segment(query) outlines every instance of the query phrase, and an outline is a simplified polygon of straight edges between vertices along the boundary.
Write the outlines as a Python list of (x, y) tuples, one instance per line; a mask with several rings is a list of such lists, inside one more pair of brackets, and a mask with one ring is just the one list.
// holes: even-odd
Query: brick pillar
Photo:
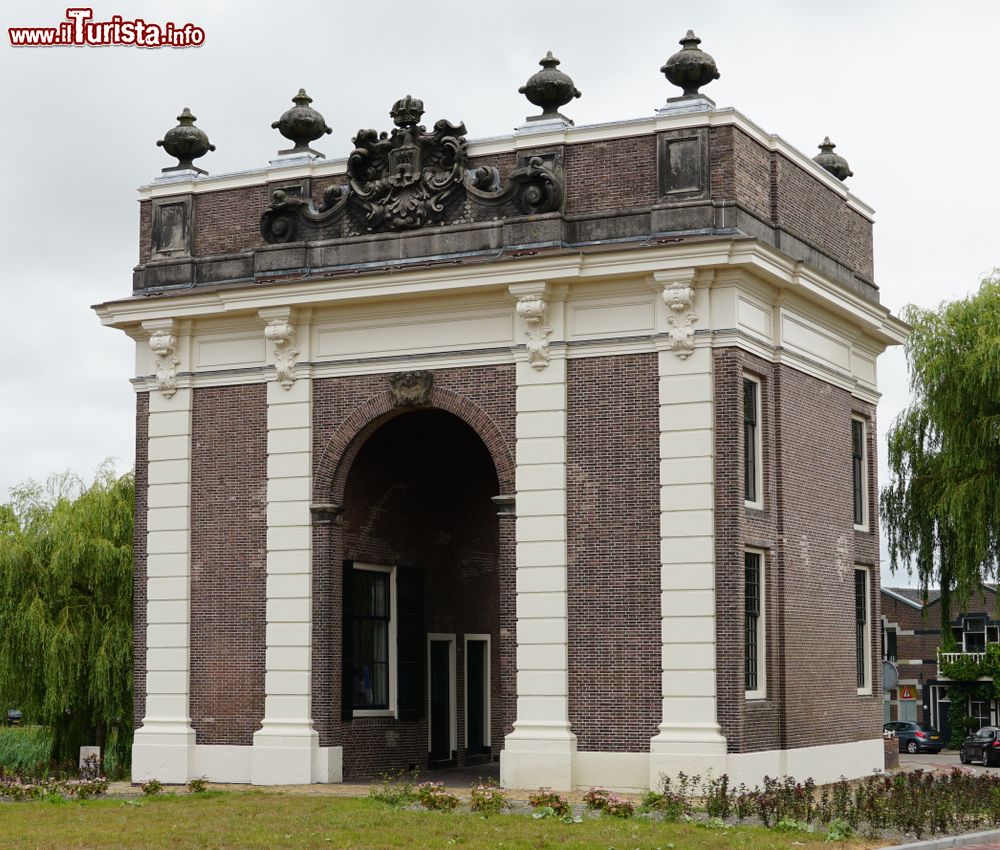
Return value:
[(566, 492), (566, 367), (562, 315), (564, 294), (542, 283), (511, 286), (528, 345), (517, 352), (516, 543), (517, 709), (513, 732), (506, 736), (501, 759), (501, 778), (504, 786), (525, 788), (545, 786), (566, 790), (573, 787), (572, 772), (576, 741), (569, 724), (568, 701)]
[(273, 348), (276, 364), (275, 379), (267, 382), (267, 563), (265, 712), (260, 729), (254, 734), (251, 774), (252, 784), (303, 784), (341, 780), (340, 748), (321, 748), (312, 719), (312, 535), (310, 510), (312, 483), (312, 379), (296, 375), (294, 362), (308, 343), (308, 328), (295, 328), (289, 309), (261, 311), (261, 318), (268, 322), (266, 335)]
[(148, 442), (146, 688), (145, 713), (140, 727), (135, 731), (132, 754), (132, 777), (135, 782), (154, 778), (167, 783), (184, 783), (189, 779), (195, 736), (190, 717), (190, 541), (192, 389), (176, 387), (176, 373), (182, 353), (178, 340), (178, 322), (166, 320), (143, 323), (144, 330), (150, 334), (150, 346), (157, 353), (160, 388), (149, 393)]
[(708, 326), (709, 289), (696, 287), (694, 271), (655, 273), (652, 283), (662, 296), (658, 303), (661, 552), (662, 718), (657, 735), (650, 741), (650, 787), (658, 787), (661, 775), (674, 775), (679, 771), (704, 775), (710, 767), (717, 775), (725, 769), (726, 745), (717, 717), (714, 501), (715, 486), (713, 384), (711, 346), (695, 344), (695, 326)]

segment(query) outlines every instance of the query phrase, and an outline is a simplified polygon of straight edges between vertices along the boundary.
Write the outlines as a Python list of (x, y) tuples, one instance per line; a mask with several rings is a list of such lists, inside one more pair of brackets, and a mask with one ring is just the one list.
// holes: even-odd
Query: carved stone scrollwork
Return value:
[(667, 320), (672, 350), (682, 359), (686, 359), (694, 349), (694, 325), (698, 320), (698, 316), (693, 312), (694, 290), (690, 282), (678, 281), (664, 286), (661, 295), (668, 309)]
[(168, 329), (161, 329), (153, 332), (149, 339), (149, 347), (155, 357), (155, 371), (158, 388), (166, 398), (170, 398), (175, 394), (177, 389), (176, 378), (177, 367), (180, 363), (180, 359), (176, 356), (177, 336)]
[(540, 295), (528, 295), (519, 298), (516, 309), (519, 316), (525, 320), (527, 327), (525, 334), (528, 340), (527, 347), (529, 354), (529, 361), (535, 370), (541, 370), (547, 366), (550, 359), (548, 339), (552, 332), (551, 328), (546, 325), (547, 317), (547, 304)]
[(415, 406), (429, 404), (433, 385), (433, 373), (425, 370), (416, 370), (393, 373), (389, 376), (389, 388), (395, 406)]
[(496, 167), (469, 167), (465, 125), (439, 119), (429, 133), (418, 121), (423, 113), (422, 101), (408, 96), (397, 101), (390, 113), (396, 126), (390, 133), (360, 129), (353, 140), (355, 148), (347, 160), (347, 184), (328, 187), (318, 210), (305, 198), (294, 197), (280, 189), (274, 192), (261, 220), (261, 234), (268, 244), (341, 238), (370, 232), (405, 231), (435, 224), (467, 223), (519, 215), (535, 215), (560, 210), (563, 198), (561, 156), (531, 156), (511, 173), (506, 185), (501, 185)]
[(265, 338), (273, 344), (273, 350), (276, 372), (276, 380), (287, 390), (292, 386), (295, 380), (294, 366), (299, 352), (294, 346), (295, 328), (287, 319), (276, 318), (269, 321), (265, 329)]

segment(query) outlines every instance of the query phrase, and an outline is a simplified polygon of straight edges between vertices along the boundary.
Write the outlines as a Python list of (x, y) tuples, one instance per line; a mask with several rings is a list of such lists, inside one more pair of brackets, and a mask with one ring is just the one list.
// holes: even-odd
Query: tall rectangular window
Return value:
[(753, 378), (745, 377), (743, 381), (744, 466), (744, 493), (745, 503), (754, 507), (762, 507), (761, 488), (761, 444), (760, 421), (760, 383)]
[(869, 595), (869, 579), (868, 570), (864, 568), (855, 568), (855, 575), (854, 599), (855, 605), (857, 687), (859, 694), (868, 694), (872, 693), (869, 613), (870, 602)]
[(863, 419), (853, 418), (852, 424), (853, 499), (854, 519), (855, 528), (867, 530), (867, 469), (866, 446), (866, 425)]
[(395, 633), (392, 570), (368, 565), (355, 565), (351, 573), (351, 585), (344, 593), (350, 593), (350, 602), (347, 612), (351, 622), (348, 628), (350, 642), (348, 672), (352, 708), (357, 712), (389, 712), (394, 709), (394, 655)]
[(747, 698), (766, 698), (765, 670), (764, 589), (763, 555), (759, 552), (747, 551), (744, 556), (745, 574), (745, 688)]

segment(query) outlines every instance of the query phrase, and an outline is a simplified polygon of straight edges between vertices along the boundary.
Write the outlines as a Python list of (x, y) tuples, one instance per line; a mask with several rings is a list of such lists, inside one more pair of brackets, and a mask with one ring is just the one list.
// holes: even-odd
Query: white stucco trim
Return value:
[[(149, 393), (146, 589), (146, 695), (143, 718), (134, 735), (132, 754), (132, 781), (155, 779), (167, 783), (184, 783), (190, 778), (190, 757), (195, 738), (190, 716), (190, 545), (192, 390), (180, 387), (168, 395), (156, 389)], [(182, 336), (176, 348), (182, 362), (188, 350), (188, 339)]]
[[(519, 311), (519, 336), (535, 349), (519, 348), (516, 354), (516, 509), (517, 711), (513, 732), (506, 736), (500, 761), (502, 782), (509, 787), (571, 787), (576, 738), (569, 723), (566, 478), (566, 361), (563, 348), (551, 344), (565, 339), (565, 288), (539, 281), (511, 288), (514, 300), (531, 302), (532, 311)], [(538, 315), (537, 300), (545, 307), (541, 319), (524, 318)], [(527, 540), (526, 527), (530, 524), (532, 533)]]
[[(705, 341), (697, 340), (693, 351), (675, 350), (665, 340), (658, 354), (659, 381), (661, 604), (661, 679), (662, 711), (658, 734), (651, 739), (647, 785), (654, 786), (656, 777), (681, 760), (692, 772), (702, 773), (726, 753), (726, 741), (717, 722), (714, 498), (714, 407), (712, 350)], [(671, 287), (681, 282), (694, 288), (695, 327), (712, 322), (709, 292), (711, 273), (701, 276), (690, 270), (684, 278), (680, 272), (656, 274), (649, 283), (664, 295), (657, 327), (665, 330), (671, 320), (666, 299)]]
[[(843, 777), (850, 779), (860, 778), (884, 770), (884, 752), (882, 738), (847, 743), (745, 753), (724, 753), (696, 750), (686, 753), (679, 753), (669, 761), (662, 761), (652, 753), (576, 751), (573, 756), (573, 786), (552, 786), (559, 791), (602, 787), (610, 790), (635, 793), (658, 788), (664, 776), (676, 777), (679, 772), (717, 777), (728, 773), (731, 787), (743, 783), (750, 787), (761, 784), (765, 775), (774, 778), (790, 776), (803, 781), (811, 776), (817, 784), (833, 783)], [(531, 789), (540, 787), (529, 772), (521, 785), (505, 783), (505, 787)]]

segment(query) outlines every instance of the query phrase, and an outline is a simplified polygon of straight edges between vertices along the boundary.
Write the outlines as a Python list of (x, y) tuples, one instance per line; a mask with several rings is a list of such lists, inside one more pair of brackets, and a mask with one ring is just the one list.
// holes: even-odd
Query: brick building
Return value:
[(947, 741), (950, 736), (950, 707), (955, 698), (963, 702), (965, 716), (977, 719), (977, 727), (1000, 724), (1000, 700), (979, 698), (967, 685), (957, 688), (942, 668), (942, 661), (954, 661), (963, 656), (981, 659), (990, 645), (1000, 644), (1000, 617), (997, 613), (996, 585), (984, 585), (981, 592), (973, 595), (961, 605), (953, 601), (953, 608), (959, 608), (950, 620), (952, 646), (943, 649), (939, 590), (930, 588), (925, 598), (919, 589), (882, 587), (881, 615), (883, 658), (896, 663), (899, 674), (898, 687), (884, 692), (884, 720), (910, 720), (926, 722), (940, 730)]
[(872, 212), (835, 175), (742, 115), (691, 91), (645, 118), (576, 128), (555, 110), (573, 96), (568, 89), (512, 135), (474, 142), (460, 124), (418, 125), (423, 105), (408, 96), (394, 105), (392, 135), (360, 130), (348, 159), (319, 160), (307, 145), (326, 128), (320, 116), (292, 150), (263, 168), (209, 178), (182, 166), (140, 190), (140, 246), (132, 296), (97, 306), (101, 320), (136, 339), (137, 481), (135, 680), (134, 778), (285, 783), (338, 780), (389, 769), (498, 760), (507, 786), (645, 788), (676, 770), (728, 772), (737, 781), (787, 773), (824, 780), (865, 774), (882, 766), (875, 438), (876, 358), (906, 331), (880, 304), (872, 270)]

